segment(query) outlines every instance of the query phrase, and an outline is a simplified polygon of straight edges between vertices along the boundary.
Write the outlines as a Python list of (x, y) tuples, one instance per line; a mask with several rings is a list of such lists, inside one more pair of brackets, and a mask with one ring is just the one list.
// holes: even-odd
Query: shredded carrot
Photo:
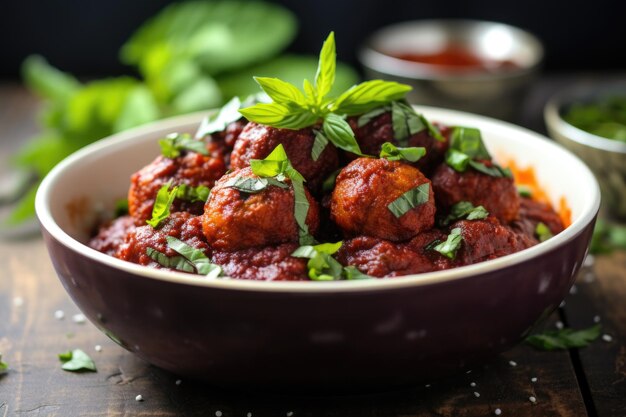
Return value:
[[(514, 176), (516, 185), (522, 185), (528, 188), (531, 192), (533, 200), (547, 204), (552, 207), (551, 202), (547, 194), (540, 185), (537, 179), (534, 168), (531, 166), (522, 168), (513, 160), (508, 160), (506, 164), (511, 170)], [(568, 227), (571, 223), (571, 210), (564, 196), (562, 196), (559, 201), (559, 206), (557, 212), (565, 227)]]

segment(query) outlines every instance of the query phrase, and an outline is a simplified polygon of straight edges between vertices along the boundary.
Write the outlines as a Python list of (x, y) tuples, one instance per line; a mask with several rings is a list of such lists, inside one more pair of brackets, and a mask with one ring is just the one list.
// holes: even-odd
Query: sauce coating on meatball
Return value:
[[(259, 192), (253, 193), (242, 192), (229, 185), (235, 178), (258, 178), (249, 167), (229, 173), (222, 177), (215, 185), (205, 206), (202, 223), (203, 232), (211, 246), (216, 249), (226, 251), (234, 251), (254, 247), (258, 247), (298, 241), (299, 236), (298, 227), (294, 214), (294, 193), (289, 179), (285, 179), (286, 188), (271, 185)], [(309, 207), (306, 219), (310, 234), (315, 234), (319, 227), (319, 207), (305, 187), (305, 193), (309, 203)]]
[[(433, 227), (436, 209), (433, 191), (429, 180), (415, 167), (396, 161), (381, 159), (358, 158), (347, 165), (338, 175), (331, 199), (331, 218), (347, 236), (366, 235), (394, 241), (410, 239), (419, 233)], [(423, 184), (428, 184), (428, 200), (422, 204), (410, 209), (397, 218), (388, 206), (405, 193)]]

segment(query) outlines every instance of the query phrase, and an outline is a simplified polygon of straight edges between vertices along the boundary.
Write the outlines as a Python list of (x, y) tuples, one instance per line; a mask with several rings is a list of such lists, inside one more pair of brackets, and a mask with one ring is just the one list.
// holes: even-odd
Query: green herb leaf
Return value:
[(210, 193), (210, 189), (206, 186), (202, 185), (195, 187), (185, 184), (180, 184), (177, 191), (176, 198), (187, 201), (192, 202), (206, 202)]
[(317, 161), (329, 142), (328, 138), (321, 131), (317, 130), (315, 133), (315, 139), (312, 148), (311, 153), (311, 157), (313, 161)]
[(261, 77), (254, 77), (255, 80), (267, 95), (275, 102), (283, 104), (290, 104), (298, 106), (306, 106), (306, 100), (302, 92), (298, 88), (291, 84), (277, 78)]
[(343, 117), (330, 113), (325, 116), (322, 128), (325, 135), (336, 147), (358, 155), (363, 155), (355, 138), (354, 133), (349, 125)]
[(222, 271), (221, 267), (211, 263), (210, 259), (204, 254), (204, 252), (193, 247), (178, 239), (171, 236), (167, 236), (166, 239), (168, 243), (168, 247), (180, 254), (194, 266), (198, 274), (203, 275), (210, 279), (216, 278), (221, 275)]
[(250, 121), (278, 128), (283, 128), (297, 130), (311, 125), (317, 122), (319, 116), (313, 113), (307, 108), (291, 105), (289, 106), (275, 102), (271, 103), (259, 103), (249, 107), (238, 110), (244, 117)]
[(516, 188), (520, 197), (528, 198), (532, 198), (532, 189), (529, 187), (525, 185), (517, 185)]
[(336, 52), (334, 32), (331, 32), (324, 43), (320, 53), (318, 66), (315, 78), (316, 97), (318, 104), (322, 102), (324, 97), (329, 93), (335, 81), (336, 63)]
[(56, 101), (65, 102), (80, 89), (81, 85), (76, 78), (53, 67), (42, 57), (38, 55), (31, 55), (25, 59), (22, 65), (22, 76), (26, 84), (33, 90), (43, 97)]
[(470, 202), (466, 201), (462, 201), (453, 205), (450, 210), (450, 213), (440, 222), (441, 226), (446, 226), (455, 221), (465, 218), (468, 220), (473, 220), (484, 219), (488, 217), (489, 213), (482, 205), (476, 207)]
[(160, 224), (163, 221), (169, 217), (171, 205), (176, 197), (178, 191), (178, 187), (174, 187), (170, 192), (171, 183), (168, 182), (161, 187), (157, 193), (153, 207), (151, 220), (150, 218), (145, 222), (156, 229)]
[(2, 355), (0, 352), (0, 375), (7, 373), (9, 368), (8, 364), (6, 362), (2, 361)]
[(270, 186), (276, 186), (284, 189), (289, 188), (287, 184), (272, 177), (262, 178), (240, 177), (235, 177), (228, 180), (224, 185), (224, 187), (229, 187), (248, 194), (256, 194), (266, 189)]
[(447, 164), (452, 168), (458, 172), (464, 172), (466, 171), (470, 161), (470, 157), (463, 153), (453, 149), (449, 149), (446, 153), (445, 158)]
[(224, 131), (229, 124), (235, 122), (241, 118), (239, 111), (241, 104), (239, 97), (233, 97), (230, 101), (223, 106), (218, 112), (204, 118), (195, 136), (196, 139), (201, 139), (214, 133)]
[(116, 201), (115, 206), (114, 213), (114, 217), (116, 218), (120, 217), (129, 213), (129, 210), (128, 199), (121, 199)]
[(315, 239), (310, 235), (308, 225), (306, 224), (306, 220), (309, 208), (309, 203), (304, 188), (303, 182), (300, 180), (292, 180), (292, 185), (294, 192), (294, 216), (299, 228), (299, 243), (302, 245), (308, 245), (315, 243)]
[(168, 158), (175, 158), (179, 156), (182, 151), (191, 151), (206, 156), (208, 155), (208, 151), (204, 142), (200, 140), (194, 139), (188, 134), (173, 133), (158, 141), (163, 155)]
[(374, 279), (376, 278), (363, 273), (358, 269), (354, 266), (350, 265), (349, 266), (345, 266), (343, 269), (343, 274), (346, 280), (357, 280), (370, 279)]
[(309, 259), (307, 266), (309, 270), (309, 279), (319, 281), (329, 281), (342, 279), (343, 266), (331, 256), (343, 245), (341, 241), (334, 243), (325, 243), (313, 246), (309, 245), (304, 245), (295, 250), (291, 256), (305, 258)]
[(590, 245), (590, 253), (595, 254), (607, 254), (617, 250), (626, 250), (626, 226), (607, 222), (599, 218), (596, 222)]
[(354, 86), (339, 96), (331, 106), (331, 111), (338, 114), (353, 115), (362, 114), (393, 101), (402, 99), (412, 88), (411, 86), (391, 81), (377, 80), (370, 80)]
[(475, 128), (462, 127), (458, 126), (452, 130), (450, 138), (450, 148), (456, 150), (469, 156), (471, 159), (490, 160), (491, 156), (485, 147), (480, 130)]
[(535, 234), (540, 242), (544, 242), (554, 236), (553, 235), (548, 226), (542, 222), (538, 222), (535, 229)]
[(405, 103), (397, 101), (391, 102), (392, 126), (394, 133), (394, 138), (401, 143), (404, 143), (411, 136), (427, 128), (426, 125), (422, 122), (422, 118), (417, 114), (411, 106)]
[(461, 228), (453, 228), (447, 237), (446, 241), (440, 243), (433, 247), (432, 249), (449, 258), (449, 259), (453, 259), (456, 257), (456, 253), (460, 247), (463, 240)]
[(196, 273), (196, 269), (192, 263), (182, 256), (168, 256), (164, 253), (150, 247), (146, 248), (146, 255), (148, 256), (160, 265), (164, 267), (172, 269), (189, 273)]
[(512, 171), (508, 168), (503, 168), (495, 163), (490, 167), (486, 166), (484, 163), (475, 161), (470, 159), (469, 166), (482, 173), (494, 177), (505, 177), (512, 178)]
[(415, 162), (422, 158), (426, 153), (426, 149), (423, 147), (397, 147), (390, 142), (386, 142), (381, 146), (380, 158), (385, 158), (391, 161), (398, 161), (402, 160), (410, 162)]
[(573, 348), (579, 348), (586, 347), (600, 336), (601, 330), (601, 326), (598, 324), (588, 328), (580, 330), (574, 330), (570, 328), (565, 328), (532, 335), (526, 338), (525, 342), (536, 348), (542, 350), (563, 350)]
[(396, 218), (399, 218), (410, 210), (429, 201), (430, 183), (424, 183), (404, 193), (399, 197), (387, 206), (388, 208)]
[(251, 159), (250, 162), (251, 169), (254, 174), (263, 177), (274, 177), (281, 174), (285, 174), (290, 163), (283, 145), (279, 143), (265, 159), (261, 160), (255, 159)]
[(391, 106), (382, 106), (363, 114), (358, 118), (357, 122), (357, 126), (360, 128), (364, 126), (377, 117), (391, 110)]
[(63, 370), (75, 372), (80, 371), (88, 371), (97, 372), (96, 366), (93, 360), (83, 351), (79, 349), (74, 349), (74, 350), (59, 354), (58, 356), (60, 361), (63, 363), (62, 368)]

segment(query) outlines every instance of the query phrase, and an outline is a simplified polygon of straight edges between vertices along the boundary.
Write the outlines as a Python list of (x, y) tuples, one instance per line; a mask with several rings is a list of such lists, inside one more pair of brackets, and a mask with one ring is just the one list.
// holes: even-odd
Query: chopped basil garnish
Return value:
[(535, 229), (535, 234), (539, 241), (543, 242), (553, 237), (553, 235), (551, 231), (547, 225), (542, 222), (538, 222)]
[(276, 186), (280, 188), (288, 188), (288, 185), (283, 182), (271, 177), (265, 178), (255, 178), (235, 177), (227, 181), (224, 185), (224, 187), (229, 187), (245, 193), (252, 194), (258, 193), (270, 186)]
[(304, 93), (292, 84), (275, 78), (255, 77), (256, 82), (273, 101), (272, 103), (260, 103), (239, 110), (242, 115), (251, 121), (279, 128), (298, 129), (313, 125), (323, 119), (323, 131), (326, 138), (338, 148), (360, 155), (361, 151), (355, 139), (354, 134), (343, 116), (361, 114), (402, 98), (411, 90), (410, 86), (389, 81), (378, 80), (368, 81), (352, 87), (335, 99), (327, 97), (335, 80), (336, 56), (334, 33), (331, 32), (322, 47), (314, 85), (306, 79), (303, 85)]
[(74, 350), (59, 354), (58, 355), (59, 360), (62, 362), (62, 368), (63, 370), (75, 372), (80, 371), (86, 371), (97, 372), (96, 366), (93, 360), (83, 351), (79, 349), (74, 349)]
[(325, 243), (313, 246), (309, 245), (305, 245), (300, 247), (293, 252), (291, 256), (309, 259), (307, 266), (309, 270), (308, 275), (311, 280), (320, 281), (329, 281), (341, 279), (343, 266), (331, 256), (342, 246), (342, 241), (334, 243)]
[(206, 186), (202, 185), (195, 187), (185, 184), (180, 184), (176, 194), (176, 198), (187, 201), (192, 202), (206, 202), (210, 193), (210, 189)]
[(350, 265), (349, 266), (345, 266), (343, 270), (343, 274), (346, 280), (356, 280), (371, 279), (376, 278), (363, 273), (358, 269), (354, 266)]
[(206, 145), (203, 141), (192, 138), (189, 134), (171, 133), (173, 134), (168, 135), (163, 139), (159, 140), (162, 155), (168, 158), (175, 158), (179, 156), (182, 151), (190, 151), (207, 156), (208, 152)]
[(4, 374), (9, 371), (8, 370), (9, 367), (7, 363), (3, 361), (2, 360), (2, 355), (0, 352), (0, 375)]
[(173, 187), (171, 191), (170, 190), (171, 182), (166, 183), (158, 190), (153, 207), (151, 219), (146, 220), (146, 223), (155, 228), (159, 226), (161, 222), (168, 218), (170, 214), (170, 209), (172, 204), (178, 193), (178, 187)]
[(464, 218), (468, 220), (475, 220), (484, 219), (488, 217), (489, 213), (482, 205), (476, 207), (470, 202), (466, 201), (462, 201), (453, 205), (450, 210), (450, 213), (444, 218), (440, 222), (441, 226), (446, 226), (453, 222)]
[(341, 171), (341, 169), (337, 169), (337, 170), (330, 174), (323, 182), (322, 187), (322, 191), (326, 193), (330, 192), (334, 189), (337, 177)]
[(128, 199), (120, 199), (116, 201), (114, 211), (114, 217), (116, 218), (120, 217), (129, 213), (129, 208)]
[(180, 255), (169, 257), (161, 252), (149, 247), (146, 250), (146, 254), (162, 266), (181, 271), (203, 275), (210, 279), (216, 278), (220, 276), (222, 272), (221, 267), (211, 263), (210, 259), (205, 255), (203, 251), (196, 249), (180, 240), (171, 236), (167, 236), (168, 247)]
[(329, 139), (321, 131), (317, 130), (315, 132), (315, 139), (312, 148), (311, 153), (311, 157), (313, 161), (317, 161), (329, 142)]
[(536, 348), (542, 350), (564, 350), (572, 348), (578, 348), (585, 347), (598, 338), (601, 332), (601, 326), (598, 324), (588, 328), (580, 330), (574, 330), (570, 328), (565, 328), (532, 335), (526, 338), (525, 342)]
[(422, 158), (426, 153), (426, 149), (423, 147), (397, 147), (390, 142), (386, 142), (381, 146), (380, 158), (384, 158), (391, 161), (398, 161), (402, 160), (410, 162), (415, 162)]
[(204, 118), (195, 136), (197, 139), (201, 139), (213, 133), (224, 131), (229, 124), (238, 120), (242, 117), (239, 111), (241, 104), (239, 97), (233, 97), (230, 101), (223, 106), (218, 112)]
[(491, 160), (491, 157), (485, 146), (479, 129), (456, 126), (451, 133), (450, 147), (446, 153), (445, 159), (447, 164), (452, 168), (458, 172), (465, 172), (468, 167), (487, 175), (495, 177), (505, 177), (512, 178), (512, 171), (508, 168), (503, 168), (494, 163), (490, 166), (488, 166), (478, 160)]
[(528, 198), (532, 198), (532, 190), (529, 186), (523, 185), (517, 185), (516, 188), (520, 197)]
[(304, 187), (304, 178), (298, 171), (294, 169), (289, 160), (282, 144), (279, 144), (265, 159), (261, 160), (252, 159), (250, 162), (251, 170), (258, 176), (268, 180), (272, 178), (281, 183), (281, 178), (288, 177), (291, 181), (294, 193), (294, 216), (299, 228), (299, 241), (301, 245), (307, 245), (315, 243), (315, 239), (310, 235), (306, 219), (309, 208), (309, 204)]
[(463, 240), (461, 228), (453, 228), (445, 241), (438, 244), (431, 248), (450, 259), (454, 259), (456, 257), (456, 253), (460, 247)]
[(396, 218), (399, 218), (410, 210), (429, 201), (430, 183), (424, 183), (404, 193), (386, 207), (393, 213)]
[(377, 117), (391, 110), (391, 106), (383, 106), (372, 110), (359, 116), (357, 123), (357, 127), (361, 128)]

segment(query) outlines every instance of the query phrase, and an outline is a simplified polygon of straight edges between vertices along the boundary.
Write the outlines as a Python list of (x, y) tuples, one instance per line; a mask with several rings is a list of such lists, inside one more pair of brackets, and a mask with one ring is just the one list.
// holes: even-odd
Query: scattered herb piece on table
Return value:
[(580, 330), (574, 330), (570, 328), (566, 328), (548, 331), (541, 333), (532, 335), (526, 338), (525, 342), (536, 348), (542, 350), (560, 350), (585, 347), (600, 337), (601, 330), (601, 326), (597, 323), (595, 326)]
[(59, 354), (58, 355), (59, 360), (62, 362), (62, 369), (68, 371), (75, 372), (86, 371), (97, 372), (96, 366), (93, 360), (83, 351), (79, 349), (74, 349), (74, 350)]

